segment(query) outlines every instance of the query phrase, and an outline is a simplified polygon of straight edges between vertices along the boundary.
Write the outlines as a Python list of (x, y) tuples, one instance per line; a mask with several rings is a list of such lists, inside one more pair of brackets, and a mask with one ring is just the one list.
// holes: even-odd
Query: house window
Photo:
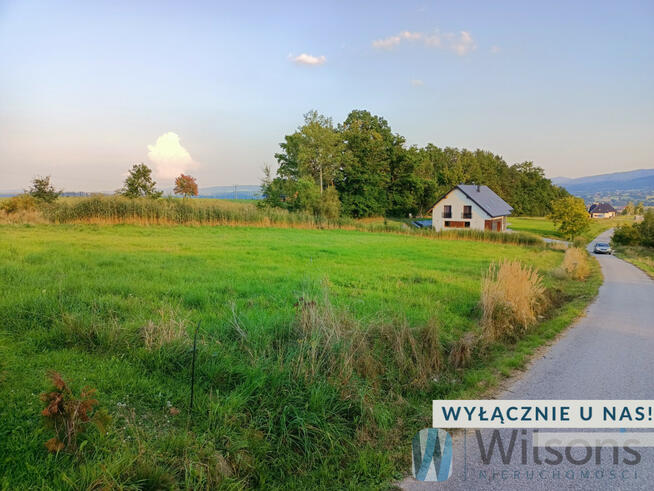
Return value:
[(466, 228), (470, 228), (470, 222), (465, 222), (465, 223), (464, 227)]
[(465, 205), (463, 211), (463, 213), (462, 218), (467, 219), (471, 219), (472, 217), (472, 209), (471, 205)]
[(445, 227), (449, 227), (451, 226), (451, 222), (449, 221), (445, 221), (444, 224)]
[(451, 205), (444, 205), (443, 218), (452, 218), (452, 214)]

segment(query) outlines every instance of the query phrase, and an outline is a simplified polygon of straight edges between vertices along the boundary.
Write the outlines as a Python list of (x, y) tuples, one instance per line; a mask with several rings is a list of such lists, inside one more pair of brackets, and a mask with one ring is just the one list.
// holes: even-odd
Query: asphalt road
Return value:
[[(654, 280), (632, 265), (611, 255), (597, 256), (604, 275), (604, 282), (594, 303), (587, 309), (586, 314), (557, 341), (543, 357), (535, 361), (526, 373), (500, 395), (498, 399), (654, 399)], [(489, 464), (482, 463), (477, 434), (471, 429), (454, 437), (453, 475), (443, 483), (424, 483), (409, 479), (402, 481), (401, 488), (409, 490), (539, 489), (613, 489), (654, 490), (654, 448), (640, 448), (641, 462), (635, 465), (626, 465), (623, 460), (632, 458), (620, 448), (615, 462), (612, 448), (602, 449), (598, 465), (595, 452), (590, 461), (583, 465), (573, 465), (566, 457), (560, 465), (535, 464), (532, 457), (531, 430), (517, 430), (515, 449), (511, 462), (505, 464), (496, 450)], [(573, 447), (571, 456), (578, 461), (582, 461), (587, 449)], [(479, 435), (484, 447), (488, 446), (492, 430), (482, 430)], [(504, 429), (499, 433), (506, 447), (510, 441), (512, 430)], [(522, 439), (527, 442), (527, 465), (521, 463)], [(610, 231), (599, 236), (596, 241), (609, 242)]]

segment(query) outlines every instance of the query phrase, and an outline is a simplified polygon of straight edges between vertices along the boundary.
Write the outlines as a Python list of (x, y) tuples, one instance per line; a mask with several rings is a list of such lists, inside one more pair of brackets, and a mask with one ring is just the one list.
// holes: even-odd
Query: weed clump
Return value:
[(453, 343), (450, 349), (448, 359), (451, 366), (456, 369), (464, 368), (470, 365), (473, 355), (479, 344), (479, 337), (471, 332), (467, 332)]
[(140, 332), (145, 348), (150, 351), (158, 349), (171, 344), (185, 344), (188, 340), (186, 320), (177, 318), (173, 310), (160, 309), (159, 313), (160, 317), (156, 322), (151, 320), (142, 326)]
[(491, 341), (503, 338), (515, 338), (534, 324), (545, 306), (545, 289), (540, 276), (532, 267), (521, 264), (518, 260), (505, 260), (498, 263), (492, 263), (482, 282), (482, 293), (481, 297), (482, 317), (481, 324), (485, 339)]
[(56, 436), (45, 442), (45, 447), (51, 452), (55, 453), (63, 450), (74, 454), (78, 449), (78, 436), (84, 432), (89, 423), (94, 423), (103, 434), (110, 421), (109, 415), (104, 411), (95, 409), (99, 403), (95, 396), (96, 390), (89, 387), (82, 389), (79, 397), (75, 396), (72, 390), (57, 371), (49, 371), (48, 375), (53, 385), (52, 391), (41, 394), (40, 399), (46, 405), (42, 412), (47, 424), (53, 428)]

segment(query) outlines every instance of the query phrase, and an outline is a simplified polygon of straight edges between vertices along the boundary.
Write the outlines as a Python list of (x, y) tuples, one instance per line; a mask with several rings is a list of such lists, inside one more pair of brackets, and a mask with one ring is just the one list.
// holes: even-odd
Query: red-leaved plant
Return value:
[(54, 453), (64, 450), (73, 453), (78, 449), (77, 441), (78, 435), (84, 432), (89, 423), (95, 424), (101, 433), (105, 434), (107, 426), (110, 422), (110, 417), (106, 411), (95, 409), (99, 402), (94, 397), (97, 390), (86, 386), (81, 392), (79, 397), (75, 396), (69, 386), (58, 372), (50, 370), (47, 374), (53, 384), (53, 391), (41, 394), (40, 398), (45, 404), (42, 414), (47, 424), (54, 429), (56, 436), (44, 443), (47, 450)]

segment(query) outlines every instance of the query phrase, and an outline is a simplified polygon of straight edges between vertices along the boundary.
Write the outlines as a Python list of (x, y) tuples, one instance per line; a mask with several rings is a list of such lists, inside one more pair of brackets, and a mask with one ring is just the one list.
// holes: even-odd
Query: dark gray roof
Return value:
[(454, 187), (459, 189), (482, 209), (492, 217), (504, 216), (510, 214), (513, 208), (488, 187), (484, 185), (469, 185), (461, 184)]
[(616, 212), (615, 208), (614, 208), (608, 203), (605, 202), (601, 203), (596, 203), (590, 206), (589, 211), (589, 213), (605, 213)]

